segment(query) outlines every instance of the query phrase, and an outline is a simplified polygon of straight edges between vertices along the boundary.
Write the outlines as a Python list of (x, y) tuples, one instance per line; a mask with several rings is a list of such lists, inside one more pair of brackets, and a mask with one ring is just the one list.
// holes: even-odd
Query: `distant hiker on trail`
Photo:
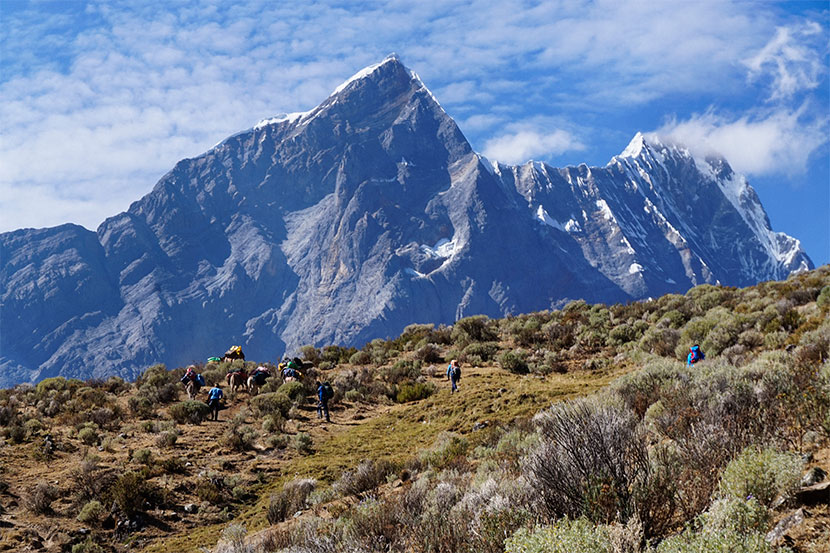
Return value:
[(457, 384), (461, 377), (461, 371), (459, 362), (453, 358), (449, 365), (446, 373), (447, 377), (451, 382), (451, 394), (459, 390)]
[(695, 344), (690, 349), (689, 353), (687, 357), (687, 366), (691, 366), (696, 363), (705, 359), (705, 355), (700, 348), (699, 345)]
[(318, 404), (317, 409), (318, 419), (321, 418), (325, 413), (325, 418), (327, 422), (331, 422), (330, 419), (328, 403), (335, 393), (329, 382), (325, 382), (322, 384), (318, 381), (316, 382), (317, 388)]
[(284, 381), (285, 382), (289, 382), (298, 381), (301, 375), (299, 371), (299, 367), (295, 360), (291, 360), (286, 357), (280, 365), (281, 369), (281, 375)]
[(217, 384), (209, 391), (208, 398), (208, 406), (210, 407), (213, 421), (217, 421), (220, 408), (221, 401), (223, 397), (223, 392), (220, 386)]

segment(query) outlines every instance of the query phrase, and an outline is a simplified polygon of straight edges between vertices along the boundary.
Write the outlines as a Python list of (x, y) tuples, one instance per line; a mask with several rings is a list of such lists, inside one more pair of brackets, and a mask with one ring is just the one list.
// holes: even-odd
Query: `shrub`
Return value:
[(285, 484), (281, 492), (272, 495), (267, 512), (267, 520), (273, 525), (283, 521), (289, 516), (306, 508), (309, 496), (316, 489), (316, 480), (312, 479), (295, 479)]
[(77, 517), (78, 522), (96, 524), (100, 519), (104, 511), (102, 504), (97, 500), (93, 499), (85, 504), (82, 508)]
[(488, 361), (494, 358), (499, 349), (499, 342), (474, 342), (469, 344), (464, 348), (463, 353), (467, 356), (478, 356), (483, 361)]
[(187, 400), (171, 406), (169, 410), (170, 416), (178, 423), (183, 424), (187, 423), (198, 424), (207, 419), (210, 413), (210, 407), (203, 402), (196, 400)]
[(477, 315), (460, 319), (453, 325), (452, 336), (453, 342), (459, 345), (464, 345), (471, 342), (481, 342), (494, 341), (498, 340), (498, 333), (492, 328), (490, 319), (485, 315)]
[(789, 453), (782, 453), (769, 448), (761, 450), (755, 447), (749, 447), (744, 450), (726, 466), (721, 477), (720, 491), (723, 496), (743, 500), (754, 498), (767, 508), (778, 495), (788, 495), (799, 487), (803, 463), (797, 455)]
[(156, 445), (161, 448), (166, 448), (173, 447), (176, 443), (178, 439), (178, 431), (166, 431), (159, 434), (156, 438)]
[(526, 360), (526, 354), (521, 350), (502, 352), (498, 357), (498, 364), (504, 369), (517, 374), (526, 374), (529, 370)]
[(285, 420), (279, 412), (277, 412), (264, 416), (262, 423), (262, 428), (264, 432), (271, 434), (283, 431), (285, 426)]
[(154, 414), (154, 410), (152, 402), (148, 398), (140, 396), (133, 396), (128, 399), (128, 406), (132, 414), (137, 417), (144, 419), (151, 418)]
[(153, 455), (151, 449), (140, 449), (135, 451), (132, 456), (132, 461), (141, 464), (148, 466), (152, 465), (153, 461)]
[[(598, 522), (626, 521), (638, 511), (635, 499), (639, 486), (647, 486), (651, 471), (645, 438), (639, 428), (634, 413), (599, 396), (560, 403), (535, 417), (542, 440), (527, 460), (527, 476), (539, 496), (540, 504), (549, 516), (587, 517)], [(652, 521), (642, 519), (648, 533)]]
[(305, 345), (300, 347), (300, 351), (303, 359), (313, 365), (317, 365), (322, 359), (320, 350), (312, 345)]
[(746, 500), (732, 497), (715, 500), (706, 512), (701, 517), (703, 527), (709, 530), (731, 531), (743, 534), (754, 532), (765, 532), (771, 519), (770, 511), (754, 498)]
[(431, 343), (427, 343), (416, 350), (414, 354), (415, 358), (426, 363), (442, 362), (442, 358), (440, 352), (440, 348), (435, 344)]
[(85, 444), (90, 446), (95, 444), (99, 441), (99, 436), (97, 430), (92, 427), (84, 427), (78, 432), (78, 436), (79, 440)]
[(427, 398), (435, 392), (435, 385), (431, 383), (424, 383), (416, 382), (414, 383), (401, 385), (398, 389), (396, 400), (399, 403), (405, 403), (413, 401), (416, 401)]
[(93, 540), (91, 536), (88, 536), (86, 540), (80, 543), (73, 545), (71, 549), (71, 553), (103, 553), (104, 549), (96, 543)]
[(215, 505), (221, 505), (225, 500), (225, 496), (221, 487), (212, 479), (199, 481), (195, 489), (195, 493), (200, 500)]
[(554, 525), (539, 527), (532, 531), (522, 527), (511, 537), (504, 541), (505, 553), (614, 553), (606, 527), (598, 526), (583, 518), (571, 521), (567, 519), (558, 520)]
[(353, 365), (366, 365), (371, 363), (371, 357), (369, 353), (365, 351), (358, 351), (349, 358), (349, 363)]
[(54, 486), (42, 481), (36, 484), (29, 494), (23, 497), (23, 505), (29, 511), (36, 514), (47, 514), (52, 511), (51, 504), (59, 497), (59, 490)]
[(312, 439), (310, 435), (304, 432), (300, 432), (294, 436), (293, 440), (293, 444), (295, 448), (300, 454), (305, 455), (312, 453)]
[(333, 489), (342, 496), (347, 496), (351, 495), (359, 497), (365, 492), (374, 489), (386, 481), (386, 476), (394, 471), (392, 464), (387, 460), (382, 460), (376, 461), (370, 460), (366, 460), (359, 465), (354, 471), (348, 471), (344, 472), (339, 480), (333, 484)]
[(649, 553), (690, 553), (713, 552), (746, 553), (783, 553), (788, 549), (778, 549), (767, 543), (762, 533), (741, 533), (730, 530), (705, 530), (696, 531), (689, 529), (677, 536), (673, 536), (661, 542), (656, 549), (649, 549)]
[(465, 437), (452, 433), (445, 433), (438, 437), (437, 442), (431, 450), (425, 452), (421, 455), (422, 461), (439, 470), (458, 464), (461, 462), (466, 462), (466, 456), (470, 446), (468, 441)]
[(277, 392), (285, 395), (292, 401), (296, 401), (304, 399), (305, 395), (305, 390), (302, 383), (296, 381), (292, 382), (287, 382), (283, 384), (278, 388)]
[(244, 451), (252, 449), (255, 442), (258, 436), (256, 430), (252, 427), (248, 425), (232, 424), (225, 431), (219, 440), (221, 445), (237, 451)]
[(640, 341), (640, 347), (643, 351), (664, 357), (674, 356), (677, 347), (680, 341), (680, 332), (676, 329), (661, 327), (657, 325), (648, 329), (644, 334)]
[(824, 309), (830, 308), (830, 285), (823, 287), (820, 292), (816, 300), (817, 304), (819, 308)]
[(287, 418), (292, 405), (292, 401), (286, 394), (278, 392), (257, 395), (251, 401), (251, 406), (257, 417), (262, 417), (269, 414), (280, 413), (283, 418)]
[(151, 483), (147, 482), (143, 475), (131, 471), (123, 474), (114, 482), (107, 492), (107, 497), (119, 507), (129, 519), (143, 511), (146, 503), (151, 505), (157, 502), (158, 498), (158, 493)]

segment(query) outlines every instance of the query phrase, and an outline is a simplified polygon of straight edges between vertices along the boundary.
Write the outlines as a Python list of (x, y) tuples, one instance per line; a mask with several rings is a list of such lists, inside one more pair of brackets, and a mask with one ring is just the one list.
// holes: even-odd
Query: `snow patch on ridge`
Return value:
[(561, 231), (566, 231), (566, 228), (562, 224), (550, 217), (548, 213), (541, 204), (539, 205), (536, 211), (535, 218), (544, 224), (551, 227)]
[(382, 66), (391, 61), (399, 61), (398, 55), (393, 53), (386, 57), (382, 61), (363, 68), (336, 88), (330, 96), (335, 95), (341, 92), (349, 85), (354, 82), (370, 75)]
[(456, 240), (454, 239), (450, 240), (446, 238), (441, 238), (434, 246), (424, 245), (419, 245), (419, 250), (429, 257), (434, 258), (447, 259), (452, 257), (458, 249)]
[(294, 122), (309, 114), (310, 110), (305, 112), (296, 112), (285, 114), (281, 114), (275, 117), (259, 121), (253, 128), (258, 129), (274, 124), (285, 122)]

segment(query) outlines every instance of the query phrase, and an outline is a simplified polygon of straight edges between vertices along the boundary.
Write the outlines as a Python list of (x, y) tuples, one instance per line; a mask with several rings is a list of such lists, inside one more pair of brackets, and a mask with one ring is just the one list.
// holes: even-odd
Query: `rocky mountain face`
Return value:
[(518, 167), (494, 163), (474, 152), (457, 126), (419, 79), (393, 56), (356, 74), (314, 110), (274, 118), (231, 137), (197, 158), (182, 160), (126, 212), (107, 219), (95, 233), (74, 225), (0, 233), (0, 386), (60, 375), (87, 378), (116, 374), (130, 379), (155, 362), (179, 365), (221, 353), (234, 342), (259, 359), (274, 359), (307, 343), (361, 345), (372, 338), (398, 335), (406, 325), (418, 322), (450, 323), (462, 317), (481, 313), (496, 316), (549, 308), (580, 297), (590, 302), (617, 302), (681, 291), (703, 282), (742, 286), (814, 267), (797, 240), (772, 230), (755, 191), (721, 159), (697, 159), (685, 148), (638, 134), (624, 151), (604, 167), (554, 167), (533, 161)]

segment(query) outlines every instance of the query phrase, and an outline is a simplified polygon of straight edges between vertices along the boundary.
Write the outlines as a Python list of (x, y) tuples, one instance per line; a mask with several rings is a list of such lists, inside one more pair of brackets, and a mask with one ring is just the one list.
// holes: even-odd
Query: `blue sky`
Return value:
[(505, 163), (544, 160), (556, 166), (583, 163), (602, 165), (622, 150), (637, 131), (657, 131), (702, 152), (717, 151), (750, 179), (770, 217), (773, 229), (797, 237), (816, 264), (830, 263), (830, 12), (827, 1), (556, 0), (541, 2), (505, 0), (395, 0), (387, 2), (238, 2), (0, 1), (0, 231), (73, 222), (94, 229), (104, 218), (126, 209), (181, 158), (196, 156), (230, 135), (280, 113), (309, 110), (352, 74), (393, 52), (418, 73), (479, 152)]

